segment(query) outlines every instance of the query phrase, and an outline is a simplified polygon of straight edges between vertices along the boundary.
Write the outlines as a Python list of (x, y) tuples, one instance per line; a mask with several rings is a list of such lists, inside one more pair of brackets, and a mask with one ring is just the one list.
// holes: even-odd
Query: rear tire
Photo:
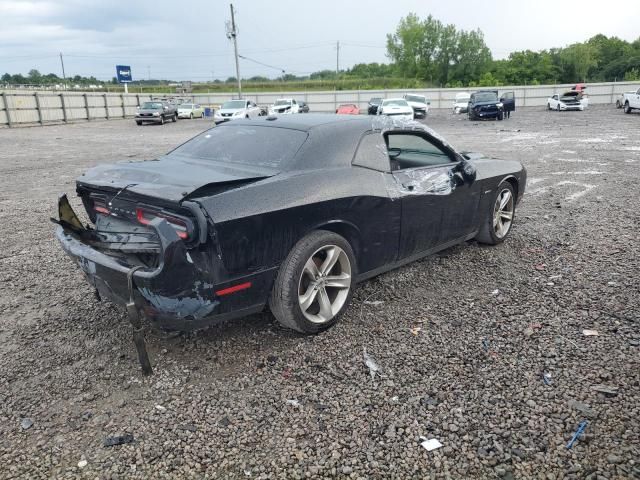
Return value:
[(357, 272), (355, 256), (349, 242), (341, 236), (329, 231), (317, 230), (302, 238), (293, 248), (281, 265), (273, 287), (269, 302), (270, 309), (281, 325), (305, 334), (315, 334), (332, 326), (347, 308), (351, 300)]
[(162, 114), (160, 117), (160, 125), (164, 125), (165, 121), (165, 118)]
[[(476, 237), (479, 242), (491, 245), (495, 245), (503, 242), (509, 234), (515, 218), (515, 213), (516, 201), (514, 189), (510, 183), (505, 181), (500, 184), (480, 226), (480, 230)], [(503, 206), (500, 205), (504, 202)]]
[(547, 110), (550, 110), (548, 111), (552, 110), (549, 102), (547, 105)]
[(193, 117), (193, 113), (190, 113), (190, 119), (193, 120), (194, 116)]

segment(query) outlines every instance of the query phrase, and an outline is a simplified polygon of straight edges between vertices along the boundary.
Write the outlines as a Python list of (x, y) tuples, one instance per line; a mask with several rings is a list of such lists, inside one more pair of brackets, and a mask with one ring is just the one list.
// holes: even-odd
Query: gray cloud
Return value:
[[(640, 3), (636, 0), (609, 0), (606, 10), (599, 1), (585, 0), (571, 14), (575, 20), (561, 27), (557, 24), (558, 3), (551, 0), (533, 2), (454, 0), (447, 2), (432, 0), (363, 0), (359, 1), (327, 0), (313, 2), (294, 0), (236, 0), (240, 53), (248, 57), (279, 68), (271, 69), (243, 59), (241, 66), (242, 76), (262, 75), (277, 76), (280, 68), (292, 73), (302, 73), (335, 68), (336, 58), (335, 41), (341, 40), (341, 67), (347, 67), (360, 62), (385, 62), (385, 35), (394, 30), (400, 18), (412, 11), (423, 17), (431, 14), (445, 22), (467, 29), (481, 28), (495, 57), (502, 58), (514, 50), (559, 47), (602, 33), (632, 40), (639, 35), (632, 19), (640, 17)], [(174, 0), (102, 1), (60, 0), (0, 0), (0, 15), (4, 25), (0, 32), (0, 72), (25, 73), (32, 68), (59, 73), (58, 52), (63, 51), (68, 74), (96, 75), (104, 80), (113, 77), (115, 63), (131, 64), (135, 77), (154, 77), (201, 80), (235, 75), (231, 46), (225, 35), (225, 23), (229, 17), (229, 3), (221, 0), (186, 0), (180, 3)]]

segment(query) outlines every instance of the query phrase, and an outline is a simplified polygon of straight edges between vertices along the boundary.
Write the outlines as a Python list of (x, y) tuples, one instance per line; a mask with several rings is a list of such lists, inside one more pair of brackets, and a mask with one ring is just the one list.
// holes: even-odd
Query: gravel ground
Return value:
[[(86, 282), (55, 242), (49, 217), (54, 215), (57, 193), (74, 191), (74, 179), (89, 166), (129, 158), (151, 158), (207, 127), (201, 120), (137, 128), (131, 120), (0, 130), (0, 215), (3, 232), (0, 241), (0, 478), (477, 478), (604, 479), (640, 477), (640, 374), (638, 200), (640, 176), (640, 117), (602, 106), (576, 113), (523, 109), (504, 122), (473, 122), (437, 111), (426, 121), (459, 148), (520, 159), (529, 171), (529, 185), (510, 238), (500, 247), (486, 247), (470, 242), (359, 285), (350, 309), (337, 326), (319, 336), (303, 337), (280, 328), (266, 313), (182, 336), (151, 330), (146, 336), (156, 375), (142, 378), (123, 309), (97, 302)], [(381, 375), (372, 380), (363, 359), (363, 347), (379, 365)], [(133, 434), (133, 444), (103, 447), (106, 437)], [(584, 435), (570, 450), (565, 447), (583, 419), (589, 422)], [(420, 445), (421, 437), (438, 439), (444, 447), (429, 452)], [(584, 336), (583, 329), (598, 330), (599, 336)]]

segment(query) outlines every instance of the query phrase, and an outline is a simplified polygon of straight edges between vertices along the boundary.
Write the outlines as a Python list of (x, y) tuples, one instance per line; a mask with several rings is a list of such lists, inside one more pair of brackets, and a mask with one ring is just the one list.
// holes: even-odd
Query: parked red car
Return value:
[(359, 115), (360, 111), (358, 107), (354, 104), (343, 104), (338, 107), (336, 111), (336, 114)]

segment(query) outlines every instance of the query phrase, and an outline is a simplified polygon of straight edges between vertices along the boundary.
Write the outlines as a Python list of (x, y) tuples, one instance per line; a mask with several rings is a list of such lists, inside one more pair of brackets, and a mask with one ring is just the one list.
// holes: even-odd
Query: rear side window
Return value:
[(301, 131), (283, 128), (241, 125), (234, 126), (230, 124), (208, 130), (188, 141), (171, 152), (169, 156), (175, 155), (225, 163), (275, 168), (280, 168), (292, 159), (305, 141), (308, 133)]
[(380, 133), (368, 133), (361, 140), (354, 158), (353, 164), (359, 166), (381, 171), (389, 171), (389, 158), (386, 145), (384, 139)]

